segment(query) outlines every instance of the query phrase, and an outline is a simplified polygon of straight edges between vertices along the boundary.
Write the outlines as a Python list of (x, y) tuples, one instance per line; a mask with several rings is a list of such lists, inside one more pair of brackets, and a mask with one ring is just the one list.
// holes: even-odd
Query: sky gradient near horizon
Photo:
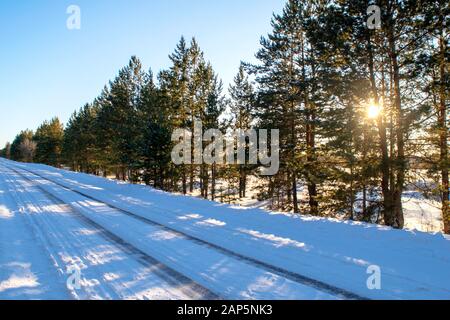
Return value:
[[(182, 34), (188, 39), (195, 36), (208, 59), (223, 81), (225, 90), (236, 74), (241, 60), (254, 62), (254, 55), (258, 49), (260, 37), (270, 32), (270, 21), (273, 12), (280, 12), (284, 6), (285, 0), (89, 0), (40, 0), (0, 1), (0, 39), (2, 43), (0, 54), (0, 148), (8, 141), (12, 141), (19, 130), (34, 129), (45, 120), (57, 116), (65, 123), (73, 112), (94, 99), (108, 81), (114, 78), (120, 68), (127, 64), (130, 57), (134, 54), (141, 59), (146, 69), (151, 68), (155, 73), (171, 65), (168, 56), (173, 51)], [(66, 26), (68, 15), (65, 10), (73, 3), (81, 8), (81, 30), (68, 30)]]

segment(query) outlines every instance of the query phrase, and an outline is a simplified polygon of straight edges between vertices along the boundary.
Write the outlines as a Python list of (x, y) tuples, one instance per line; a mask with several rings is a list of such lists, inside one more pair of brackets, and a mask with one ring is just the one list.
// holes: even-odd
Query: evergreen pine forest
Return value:
[[(170, 67), (157, 73), (143, 68), (140, 58), (133, 56), (94, 100), (78, 108), (65, 125), (56, 117), (45, 122), (35, 130), (23, 130), (1, 152), (1, 156), (18, 161), (39, 163), (146, 185), (169, 192), (188, 194), (198, 191), (201, 197), (221, 202), (233, 203), (251, 194), (259, 200), (267, 202), (270, 210), (376, 223), (400, 229), (404, 228), (405, 220), (402, 198), (407, 190), (418, 190), (422, 196), (440, 203), (445, 233), (450, 233), (448, 136), (449, 138), (450, 64), (448, 28), (450, 4), (447, 0), (380, 0), (381, 26), (373, 29), (367, 26), (369, 0), (342, 1), (288, 0), (282, 12), (273, 13), (271, 33), (261, 37), (255, 63), (242, 62), (231, 85), (225, 87), (197, 40), (181, 38), (170, 56)], [(280, 168), (275, 176), (260, 176), (256, 166), (247, 163), (243, 165), (203, 164), (175, 165), (170, 157), (173, 149), (172, 133), (179, 128), (193, 129), (195, 118), (202, 122), (204, 130), (216, 128), (225, 133), (233, 130), (280, 129)]]

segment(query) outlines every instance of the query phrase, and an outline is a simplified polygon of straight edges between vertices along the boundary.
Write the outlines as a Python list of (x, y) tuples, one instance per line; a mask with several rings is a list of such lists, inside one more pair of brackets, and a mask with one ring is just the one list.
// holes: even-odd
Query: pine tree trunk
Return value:
[(199, 177), (200, 183), (200, 189), (201, 197), (205, 198), (204, 197), (204, 171), (203, 173), (204, 169), (204, 167), (202, 164), (200, 167)]
[(245, 179), (244, 175), (245, 175), (244, 169), (244, 165), (240, 165), (239, 170), (239, 198), (243, 198), (245, 193), (245, 184), (244, 179)]
[(364, 217), (368, 217), (367, 208), (367, 187), (365, 183), (363, 186), (363, 201), (362, 199), (363, 203), (363, 215)]
[(160, 164), (159, 169), (159, 173), (158, 177), (155, 177), (155, 179), (158, 179), (159, 183), (159, 188), (162, 190), (164, 190), (164, 165), (162, 164)]
[(441, 80), (440, 90), (439, 124), (438, 124), (440, 132), (440, 159), (442, 170), (441, 174), (442, 176), (442, 210), (444, 225), (444, 232), (450, 235), (450, 229), (449, 186), (448, 152), (448, 136), (446, 104), (446, 47), (447, 49), (444, 33), (443, 18), (441, 15), (440, 55), (441, 56), (440, 71), (440, 82)]
[[(307, 146), (308, 152), (307, 161), (309, 165), (315, 166), (315, 141), (314, 125), (310, 124), (310, 122), (315, 122), (315, 117), (313, 113), (311, 117), (312, 118), (308, 118), (307, 133)], [(317, 190), (317, 186), (315, 182), (310, 179), (309, 178), (308, 185), (309, 200), (310, 212), (311, 215), (318, 215), (318, 211)]]
[(208, 199), (208, 195), (209, 179), (209, 173), (207, 165), (205, 165), (204, 174), (204, 181), (203, 185), (204, 189), (204, 198), (207, 199)]
[(193, 192), (194, 184), (194, 166), (192, 163), (190, 166), (190, 171), (189, 184), (189, 188), (191, 194)]
[(351, 164), (350, 171), (351, 176), (350, 187), (350, 214), (351, 220), (356, 220), (354, 209), (355, 200), (354, 193), (354, 171), (353, 164)]
[[(393, 220), (394, 212), (393, 214), (392, 194), (389, 186), (390, 174), (390, 160), (388, 150), (387, 134), (384, 119), (384, 115), (380, 115), (377, 122), (380, 139), (380, 147), (382, 156), (381, 165), (382, 182), (381, 183), (383, 198), (384, 219), (386, 225), (393, 225)], [(380, 104), (380, 99), (376, 83), (374, 62), (373, 49), (370, 34), (367, 32), (368, 54), (369, 73), (373, 97), (376, 104)]]
[(200, 172), (201, 188), (200, 186), (201, 192), (201, 197), (204, 197), (202, 198), (207, 199), (208, 197), (209, 177), (208, 166), (205, 164), (204, 164), (200, 166)]
[[(193, 162), (193, 158), (195, 153), (195, 150), (194, 145), (195, 147), (194, 139), (195, 139), (193, 135), (192, 134), (191, 141), (191, 163), (189, 166), (189, 190), (192, 195), (194, 188), (194, 182), (195, 166)], [(191, 124), (192, 122), (191, 131), (193, 134), (195, 131), (195, 127), (194, 122), (195, 124), (195, 118), (192, 113), (191, 118)], [(190, 108), (193, 113), (192, 105)]]
[(187, 186), (186, 169), (186, 165), (183, 165), (182, 170), (182, 190), (184, 195), (188, 194), (187, 193)]
[(211, 200), (213, 201), (215, 200), (216, 176), (216, 164), (213, 164), (212, 167), (211, 188)]
[[(290, 190), (292, 193), (292, 200), (294, 213), (299, 213), (298, 199), (297, 194), (297, 185), (296, 166), (292, 164), (292, 168), (291, 183), (292, 189)], [(295, 163), (296, 141), (296, 134), (294, 116), (294, 110), (292, 110), (292, 118), (291, 122), (292, 122), (291, 126), (292, 142), (291, 142), (293, 146), (292, 149), (292, 158), (294, 163)]]
[(297, 179), (295, 173), (293, 173), (292, 178), (292, 195), (293, 201), (292, 199), (294, 206), (294, 213), (298, 213), (300, 212), (298, 204), (297, 187)]
[[(315, 160), (314, 150), (315, 146), (315, 130), (313, 122), (315, 121), (315, 116), (314, 111), (312, 107), (309, 102), (309, 95), (305, 89), (303, 95), (305, 111), (306, 111), (306, 138), (307, 158), (307, 162), (310, 170), (312, 170), (311, 165)], [(309, 199), (310, 215), (317, 215), (318, 213), (317, 190), (317, 186), (310, 178), (308, 178), (308, 189)], [(302, 77), (304, 82), (306, 82), (306, 66), (305, 51), (303, 41), (302, 44), (301, 52), (302, 58)], [(312, 175), (309, 171), (307, 175)]]
[[(297, 141), (296, 129), (296, 125), (295, 118), (296, 120), (295, 108), (295, 104), (296, 103), (292, 102), (290, 108), (290, 118), (291, 144), (292, 152), (291, 156), (292, 164), (292, 174), (290, 183), (288, 177), (288, 187), (291, 183), (292, 200), (294, 213), (299, 213), (298, 199), (297, 194), (297, 181), (295, 160), (295, 156)], [(293, 75), (294, 61), (294, 57), (291, 51), (289, 73), (290, 81), (294, 81)], [(302, 73), (304, 82), (306, 77), (305, 66), (305, 61), (303, 43), (302, 41), (302, 60), (303, 66)], [(305, 101), (307, 98), (307, 93), (305, 93), (305, 97)], [(303, 42), (303, 36), (302, 39)], [(306, 109), (306, 103), (305, 106)]]
[(397, 156), (395, 170), (396, 168), (397, 178), (395, 183), (393, 196), (394, 200), (394, 227), (401, 229), (404, 227), (404, 218), (402, 204), (402, 196), (405, 183), (406, 161), (405, 154), (404, 131), (404, 126), (403, 113), (401, 101), (400, 79), (400, 75), (398, 62), (398, 58), (395, 41), (393, 28), (393, 24), (389, 22), (388, 32), (389, 52), (392, 63), (393, 72), (394, 90), (395, 96), (394, 103), (396, 115), (396, 127), (397, 149)]
[(243, 196), (245, 199), (247, 192), (246, 194), (247, 184), (247, 172), (244, 172), (243, 185)]

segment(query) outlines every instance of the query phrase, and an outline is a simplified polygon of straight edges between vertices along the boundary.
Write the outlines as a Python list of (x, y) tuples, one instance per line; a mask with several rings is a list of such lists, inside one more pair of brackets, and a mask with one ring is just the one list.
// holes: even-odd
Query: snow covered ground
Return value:
[[(374, 225), (308, 217), (290, 217), (253, 208), (234, 207), (191, 197), (169, 194), (139, 185), (130, 185), (89, 175), (60, 170), (42, 165), (17, 163), (1, 159), (0, 164), (0, 298), (61, 299), (339, 299), (355, 297), (377, 299), (450, 299), (450, 240), (441, 234), (431, 234), (414, 231), (401, 231)], [(374, 266), (381, 270), (380, 289), (370, 290), (367, 283)], [(68, 288), (66, 283), (75, 267), (80, 273), (80, 288)]]
[(442, 217), (441, 203), (435, 200), (427, 199), (422, 196), (419, 192), (411, 191), (404, 192), (403, 201), (403, 206), (405, 214), (405, 229), (416, 230), (426, 232), (430, 232), (434, 233), (442, 231), (444, 229), (444, 225)]
[[(441, 205), (440, 201), (425, 198), (413, 185), (409, 185), (408, 191), (404, 192), (403, 199), (403, 209), (405, 221), (404, 229), (433, 233), (441, 232), (444, 228), (442, 217)], [(246, 197), (240, 198), (236, 197), (232, 197), (231, 203), (247, 208), (260, 208), (270, 212), (271, 200), (258, 200), (259, 187), (266, 182), (260, 178), (253, 176), (248, 176)], [(309, 199), (308, 190), (302, 182), (299, 182), (297, 188), (298, 192), (297, 197), (302, 202), (307, 203)], [(219, 191), (217, 196), (220, 201), (220, 187), (227, 191), (227, 182), (220, 180), (216, 182), (216, 187)], [(201, 197), (201, 192), (198, 185), (190, 195), (196, 197)], [(375, 200), (379, 200), (380, 195), (376, 195), (368, 199)], [(355, 206), (355, 211), (361, 212), (363, 208)], [(294, 212), (280, 212), (280, 214), (292, 215)], [(417, 182), (424, 178), (416, 176)], [(361, 201), (362, 197), (362, 192), (357, 196)], [(228, 202), (226, 195), (222, 202)], [(235, 195), (238, 194), (238, 190), (233, 190)], [(348, 219), (347, 215), (342, 219)]]

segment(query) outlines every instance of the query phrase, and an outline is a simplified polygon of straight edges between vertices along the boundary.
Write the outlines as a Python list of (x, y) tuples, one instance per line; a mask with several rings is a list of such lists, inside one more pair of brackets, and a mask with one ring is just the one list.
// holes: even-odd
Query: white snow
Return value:
[[(407, 230), (414, 230), (432, 233), (441, 232), (444, 228), (440, 201), (433, 199), (428, 199), (423, 196), (418, 189), (417, 185), (429, 184), (433, 182), (424, 182), (422, 175), (411, 175), (410, 180), (415, 182), (407, 186), (408, 191), (404, 192), (402, 199), (405, 224), (404, 228)], [(232, 204), (232, 208), (244, 210), (254, 208), (260, 208), (270, 212), (271, 200), (258, 200), (258, 195), (261, 185), (268, 183), (259, 177), (252, 175), (248, 177), (246, 197), (240, 198), (236, 197), (231, 200)], [(297, 198), (302, 202), (307, 203), (309, 199), (309, 195), (303, 181), (299, 181), (297, 187), (298, 191)], [(368, 201), (380, 200), (381, 194), (381, 190), (372, 194), (368, 194)], [(361, 212), (362, 193), (358, 193), (357, 196), (358, 201), (355, 205), (355, 212)], [(216, 183), (217, 187), (227, 189), (227, 181), (218, 180)], [(201, 198), (200, 188), (198, 188), (188, 195)], [(289, 212), (276, 212), (276, 214), (293, 215), (293, 211)], [(347, 215), (342, 218), (347, 220)], [(309, 217), (313, 220), (317, 217)], [(270, 213), (275, 214), (275, 212)]]
[(417, 192), (409, 191), (404, 193), (403, 201), (403, 205), (405, 213), (405, 228), (413, 230), (418, 230), (426, 232), (438, 232), (444, 229), (442, 217), (441, 205), (437, 200), (426, 199)]
[(8, 208), (3, 205), (0, 205), (0, 219), (9, 219), (14, 217), (14, 216), (10, 211)]
[[(155, 266), (146, 268), (119, 246), (109, 240), (85, 220), (89, 219), (123, 240), (200, 285), (226, 298), (235, 299), (336, 299), (335, 294), (292, 281), (269, 271), (195, 242), (184, 236), (135, 219), (105, 205), (109, 204), (193, 237), (198, 238), (236, 253), (346, 290), (365, 297), (379, 299), (450, 299), (450, 240), (439, 233), (432, 234), (415, 231), (401, 231), (375, 225), (309, 217), (293, 217), (271, 213), (255, 208), (243, 210), (204, 200), (161, 192), (145, 186), (120, 183), (94, 176), (66, 171), (35, 164), (22, 164), (1, 160), (0, 165), (0, 223), (0, 235), (7, 227), (19, 242), (24, 235), (36, 237), (25, 247), (14, 247), (2, 237), (0, 245), (23, 256), (23, 263), (49, 256), (53, 259), (39, 262), (59, 277), (59, 286), (54, 292), (61, 293), (60, 298), (66, 298), (64, 285), (67, 276), (64, 272), (69, 265), (79, 265), (83, 275), (82, 290), (68, 292), (70, 298), (93, 299), (187, 298), (182, 286), (170, 284), (155, 275)], [(23, 279), (16, 284), (48, 284), (50, 275), (34, 278), (27, 273), (14, 274), (6, 267), (12, 260), (1, 250), (0, 255), (0, 281), (8, 289), (10, 279)], [(90, 196), (100, 201), (89, 199), (29, 173), (24, 173), (35, 182), (28, 182), (5, 167), (29, 170), (55, 182)], [(381, 267), (381, 290), (371, 290), (367, 287), (368, 267), (373, 265)], [(29, 219), (33, 219), (35, 226), (19, 233), (14, 231), (21, 227), (15, 219), (15, 212), (21, 212)], [(51, 201), (37, 186), (61, 200), (59, 204)], [(5, 288), (0, 294), (0, 298), (16, 298)], [(41, 252), (34, 251), (34, 247), (39, 247)], [(49, 298), (44, 294), (37, 298)]]

